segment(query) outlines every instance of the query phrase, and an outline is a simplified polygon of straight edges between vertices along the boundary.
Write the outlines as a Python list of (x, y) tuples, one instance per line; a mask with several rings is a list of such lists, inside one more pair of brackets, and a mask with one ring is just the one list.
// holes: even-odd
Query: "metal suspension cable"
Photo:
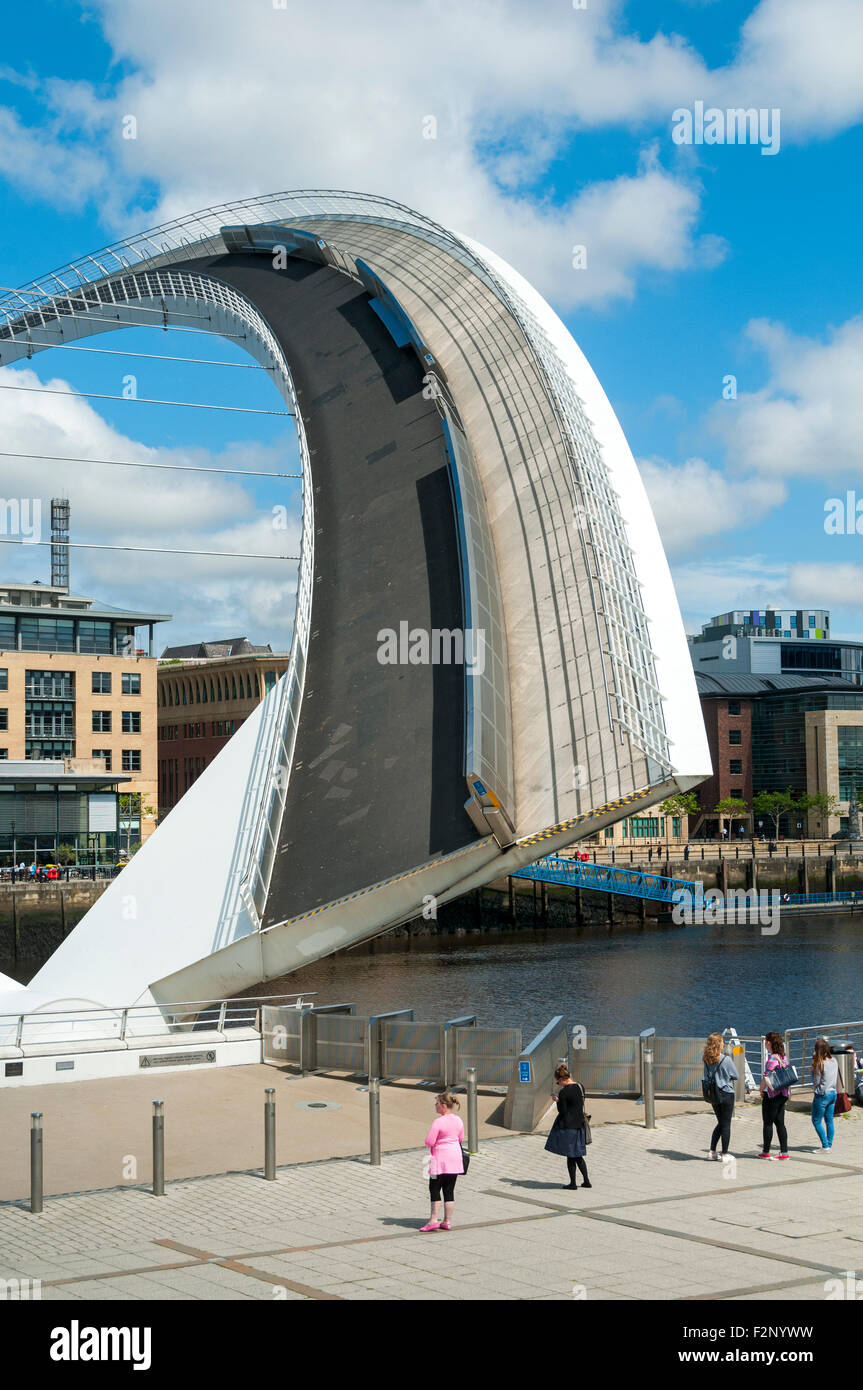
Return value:
[[(51, 343), (28, 338), (24, 341), (29, 345), (51, 349), (55, 348), (106, 355), (113, 355), (198, 364), (217, 365), (245, 369), (271, 371), (276, 370), (275, 366), (266, 366), (256, 363), (238, 363), (221, 361), (217, 359), (199, 359), (190, 357), (112, 349), (85, 347), (71, 343)], [(140, 325), (149, 327), (153, 325)]]
[(226, 552), (176, 548), (172, 547), (161, 548), (141, 546), (119, 545), (111, 545), (65, 541), (59, 542), (48, 540), (31, 541), (16, 537), (0, 537), (0, 544), (36, 546), (55, 545), (60, 544), (66, 547), (96, 550), (183, 555), (228, 558), (261, 559), (285, 561), (299, 561), (299, 555), (277, 555), (262, 553)]
[(296, 479), (302, 479), (302, 473), (284, 473), (261, 470), (223, 468), (195, 465), (169, 464), (144, 461), (122, 461), (86, 458), (70, 456), (58, 456), (34, 454), (23, 451), (0, 451), (0, 457), (17, 458), (27, 458), (39, 461), (50, 461), (158, 469), (174, 471), (189, 471), (236, 475)]
[(63, 395), (73, 399), (78, 398), (106, 399), (129, 402), (233, 412), (262, 414), (295, 418), (295, 412), (227, 405), (218, 405), (206, 403), (176, 401), (85, 391), (62, 391), (58, 389), (41, 387), (35, 388), (0, 383), (0, 390), (12, 390), (30, 393)]

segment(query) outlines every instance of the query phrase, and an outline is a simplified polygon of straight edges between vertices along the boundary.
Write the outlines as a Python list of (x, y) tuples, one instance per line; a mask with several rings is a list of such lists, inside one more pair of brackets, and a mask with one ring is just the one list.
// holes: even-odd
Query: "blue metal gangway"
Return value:
[(595, 891), (617, 894), (670, 903), (674, 902), (674, 894), (683, 890), (691, 899), (691, 905), (695, 907), (703, 906), (704, 887), (700, 882), (666, 877), (632, 868), (599, 864), (576, 859), (547, 857), (514, 873), (511, 877), (558, 884)]

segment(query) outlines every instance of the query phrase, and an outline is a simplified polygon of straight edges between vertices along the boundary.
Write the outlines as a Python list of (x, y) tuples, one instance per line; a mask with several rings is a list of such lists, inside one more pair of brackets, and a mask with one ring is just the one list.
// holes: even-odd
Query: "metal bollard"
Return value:
[(30, 1206), (31, 1213), (37, 1214), (43, 1211), (43, 1145), (42, 1112), (31, 1112), (30, 1157), (31, 1189)]
[(153, 1101), (152, 1131), (153, 1141), (153, 1174), (152, 1191), (154, 1196), (165, 1196), (164, 1131), (164, 1101)]
[(380, 1083), (379, 1078), (371, 1077), (368, 1084), (369, 1104), (370, 1147), (370, 1166), (381, 1166), (380, 1106)]
[(479, 1149), (478, 1134), (477, 1099), (477, 1074), (476, 1067), (468, 1067), (466, 1071), (467, 1093), (467, 1145), (469, 1154), (477, 1154)]
[(276, 1134), (275, 1111), (275, 1088), (266, 1088), (265, 1093), (267, 1098), (265, 1102), (264, 1115), (265, 1156), (264, 1171), (265, 1180), (272, 1181), (276, 1179)]
[(644, 1089), (645, 1129), (656, 1129), (655, 1112), (654, 1079), (654, 1053), (652, 1047), (645, 1047), (643, 1055), (644, 1069)]

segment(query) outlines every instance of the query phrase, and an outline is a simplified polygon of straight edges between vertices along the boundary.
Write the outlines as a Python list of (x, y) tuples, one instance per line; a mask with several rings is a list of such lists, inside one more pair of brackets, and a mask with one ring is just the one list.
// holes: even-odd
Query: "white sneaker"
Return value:
[(732, 1154), (728, 1153), (721, 1155), (721, 1160), (723, 1164), (735, 1161)]
[(709, 1161), (718, 1159), (717, 1151), (711, 1150), (708, 1153), (707, 1157)]

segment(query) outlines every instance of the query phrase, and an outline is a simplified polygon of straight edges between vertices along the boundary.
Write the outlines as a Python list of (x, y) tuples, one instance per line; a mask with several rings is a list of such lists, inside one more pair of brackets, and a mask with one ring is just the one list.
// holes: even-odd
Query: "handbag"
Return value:
[[(584, 1117), (585, 1145), (592, 1144), (592, 1135), (590, 1123), (591, 1116), (585, 1112)], [(586, 1098), (583, 1085), (579, 1082), (577, 1084), (581, 1093), (583, 1104)]]
[(768, 1089), (773, 1092), (787, 1088), (798, 1083), (799, 1075), (796, 1068), (791, 1064), (764, 1073), (765, 1083)]
[(471, 1154), (463, 1145), (460, 1145), (463, 1164), (463, 1171), (466, 1176), (469, 1168)]
[(852, 1103), (847, 1091), (843, 1090), (838, 1092), (834, 1104), (834, 1115), (841, 1115), (850, 1111)]

